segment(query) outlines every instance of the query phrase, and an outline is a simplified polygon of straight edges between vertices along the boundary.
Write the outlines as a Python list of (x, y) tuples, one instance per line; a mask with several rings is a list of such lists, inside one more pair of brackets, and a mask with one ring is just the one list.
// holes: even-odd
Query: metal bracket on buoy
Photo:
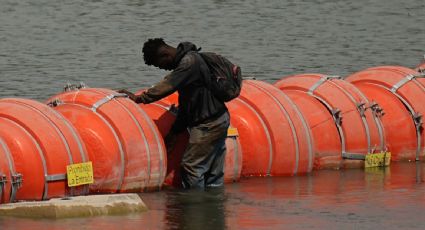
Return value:
[(419, 127), (421, 127), (423, 123), (422, 122), (422, 117), (424, 116), (420, 115), (422, 114), (416, 113), (412, 115), (413, 118), (416, 126)]
[(416, 113), (412, 115), (417, 131), (419, 134), (422, 133), (423, 129), (422, 115), (418, 113)]
[(66, 174), (49, 174), (51, 175), (46, 175), (44, 176), (46, 184), (46, 187), (43, 196), (42, 200), (47, 200), (48, 198), (48, 191), (46, 190), (47, 186), (47, 183), (51, 182), (62, 181), (66, 180)]
[(68, 82), (64, 87), (63, 90), (65, 92), (73, 91), (85, 88), (89, 87), (83, 82), (80, 82), (78, 86), (77, 84), (72, 84)]
[(327, 78), (330, 79), (343, 79), (341, 76), (337, 75), (328, 75)]
[(365, 160), (366, 156), (365, 158), (365, 155), (358, 153), (352, 153), (344, 152), (343, 151), (342, 156), (344, 159), (359, 160)]
[(328, 76), (321, 77), (319, 81), (318, 81), (312, 86), (310, 88), (307, 93), (311, 95), (313, 95), (315, 90), (321, 85), (325, 82), (332, 79), (342, 79), (342, 77), (335, 75), (326, 75)]
[(384, 132), (384, 128), (382, 123), (381, 122), (380, 118), (382, 118), (385, 114), (385, 113), (381, 107), (376, 102), (372, 101), (367, 108), (370, 108), (372, 112), (372, 114), (376, 122), (380, 138), (381, 148), (381, 150), (385, 148), (386, 148), (386, 142)]
[(338, 109), (332, 109), (331, 112), (335, 122), (339, 127), (342, 123), (342, 120), (341, 111)]
[(369, 107), (372, 111), (375, 116), (377, 117), (381, 117), (385, 115), (385, 113), (383, 109), (375, 102), (372, 102)]
[(53, 100), (46, 104), (50, 107), (56, 107), (62, 104), (64, 104), (62, 100), (61, 102), (61, 100), (57, 98)]
[(113, 99), (121, 97), (123, 98), (128, 97), (128, 95), (123, 93), (115, 93), (111, 94), (93, 104), (92, 108), (92, 112), (93, 111), (95, 112), (99, 107)]
[(313, 95), (315, 90), (321, 85), (328, 80), (328, 77), (323, 77), (312, 86), (310, 88), (308, 91), (308, 94)]
[(66, 174), (54, 174), (50, 175), (46, 175), (45, 178), (47, 182), (51, 182), (58, 181), (66, 180)]
[(401, 80), (392, 86), (394, 87), (391, 88), (391, 92), (395, 93), (395, 92), (405, 84), (410, 81), (416, 78), (416, 77), (420, 77), (420, 75), (414, 75), (410, 74), (408, 75)]
[(12, 176), (12, 185), (18, 187), (16, 188), (20, 188), (22, 185), (23, 181), (22, 174), (18, 173), (13, 175)]
[(11, 182), (12, 188), (10, 197), (10, 201), (13, 202), (15, 200), (16, 196), (17, 190), (22, 187), (23, 180), (22, 175), (23, 174), (18, 173), (11, 175)]
[(366, 109), (365, 104), (364, 102), (361, 102), (356, 104), (357, 109), (359, 112), (361, 117), (365, 117), (365, 113)]
[(7, 180), (6, 175), (2, 174), (0, 174), (0, 200), (1, 202), (2, 195), (5, 185), (7, 182)]
[(413, 115), (412, 113), (412, 118), (413, 118), (416, 129), (416, 131), (418, 139), (418, 147), (416, 153), (416, 161), (419, 161), (419, 158), (421, 146), (421, 138), (419, 138), (421, 135), (423, 131), (422, 115), (418, 113), (414, 113)]

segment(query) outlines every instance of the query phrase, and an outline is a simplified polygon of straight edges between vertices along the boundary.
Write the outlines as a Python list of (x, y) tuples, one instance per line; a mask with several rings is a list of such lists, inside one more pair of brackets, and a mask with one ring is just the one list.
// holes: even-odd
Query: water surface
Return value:
[[(242, 66), (244, 73), (271, 82), (287, 75), (310, 72), (344, 76), (368, 67), (383, 65), (399, 65), (413, 67), (420, 62), (425, 50), (425, 0), (365, 0), (353, 1), (309, 0), (299, 1), (263, 0), (222, 0), (206, 1), (184, 0), (167, 1), (163, 0), (84, 0), (64, 1), (42, 0), (0, 0), (0, 97), (22, 97), (43, 100), (59, 92), (66, 83), (83, 81), (91, 87), (128, 88), (135, 90), (149, 86), (160, 80), (166, 72), (143, 65), (141, 47), (146, 38), (163, 36), (167, 42), (176, 45), (181, 41), (191, 41), (209, 51), (219, 52)], [(302, 176), (283, 178), (244, 178), (240, 183), (227, 185), (224, 191), (189, 193), (178, 191), (166, 191), (141, 195), (151, 209), (147, 212), (136, 215), (59, 220), (37, 220), (0, 217), (0, 229), (172, 229), (387, 229), (425, 229), (425, 187), (423, 183), (423, 164), (395, 164), (389, 169), (366, 171), (362, 170), (322, 171)]]
[(96, 230), (123, 229), (305, 229), (424, 229), (425, 197), (425, 163), (394, 163), (390, 168), (360, 169), (333, 171), (318, 171), (307, 175), (292, 177), (245, 178), (238, 183), (226, 185), (225, 190), (211, 190), (206, 192), (192, 191), (188, 192), (175, 190), (144, 194), (140, 195), (151, 210), (144, 213), (122, 216), (109, 216), (60, 220), (0, 218), (1, 229), (31, 229), (35, 230), (54, 229), (66, 230), (71, 229), (92, 229)]
[(381, 65), (401, 65), (413, 67), (420, 62), (425, 51), (425, 1), (421, 0), (343, 0), (339, 1), (325, 0), (263, 0), (217, 0), (211, 1), (177, 0), (172, 1), (160, 0), (81, 0), (65, 1), (43, 0), (0, 0), (0, 97), (25, 97), (43, 100), (60, 91), (67, 81), (74, 82), (84, 81), (91, 87), (121, 88), (126, 87), (134, 90), (149, 86), (160, 80), (165, 72), (143, 65), (141, 47), (146, 39), (152, 37), (164, 37), (169, 44), (176, 45), (182, 41), (191, 41), (209, 51), (215, 51), (223, 54), (242, 67), (244, 73), (271, 82), (284, 76), (299, 73), (313, 72), (343, 76), (369, 67)]

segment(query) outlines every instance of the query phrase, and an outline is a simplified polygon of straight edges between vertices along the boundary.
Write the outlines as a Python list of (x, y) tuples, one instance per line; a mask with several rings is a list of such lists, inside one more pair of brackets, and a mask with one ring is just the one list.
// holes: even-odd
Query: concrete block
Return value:
[(110, 194), (108, 195), (99, 195), (81, 196), (65, 198), (57, 198), (46, 201), (20, 202), (0, 205), (0, 215), (7, 216), (21, 217), (38, 218), (59, 218), (84, 217), (102, 215), (116, 215), (147, 211), (148, 209), (138, 194)]

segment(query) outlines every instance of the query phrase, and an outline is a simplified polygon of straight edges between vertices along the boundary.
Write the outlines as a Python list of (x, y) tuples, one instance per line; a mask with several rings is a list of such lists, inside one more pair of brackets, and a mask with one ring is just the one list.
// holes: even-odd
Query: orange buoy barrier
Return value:
[(422, 102), (425, 97), (425, 79), (423, 75), (409, 68), (397, 66), (381, 66), (367, 69), (353, 74), (347, 77), (348, 80), (366, 94), (368, 98), (378, 102), (382, 107), (385, 113), (383, 120), (386, 133), (386, 138), (393, 156), (392, 159), (397, 160), (414, 160), (424, 156), (424, 142), (425, 138), (423, 130), (422, 117), (425, 112), (425, 104)]
[(89, 158), (93, 162), (94, 178), (95, 183), (90, 186), (91, 193), (117, 192), (137, 192), (158, 189), (163, 185), (166, 169), (166, 153), (163, 141), (157, 128), (153, 122), (143, 110), (124, 95), (108, 89), (85, 88), (79, 89), (73, 86), (68, 86), (64, 92), (49, 99), (49, 104), (66, 117), (76, 128), (87, 147)]
[(325, 168), (337, 169), (341, 167), (341, 150), (342, 148), (338, 130), (331, 112), (318, 100), (316, 98), (312, 97), (305, 92), (298, 90), (287, 89), (283, 88), (283, 92), (288, 95), (301, 111), (307, 122), (311, 131), (314, 145), (314, 163), (313, 168), (316, 169), (327, 169)]
[[(171, 103), (177, 103), (176, 97), (177, 93), (153, 103), (144, 105), (140, 104), (141, 108), (148, 113), (149, 116), (153, 119), (159, 130), (164, 138), (168, 133), (176, 117), (175, 108)], [(230, 134), (226, 140), (226, 145), (227, 151), (225, 159), (224, 174), (225, 172), (224, 179), (226, 183), (237, 181), (240, 179), (242, 164), (242, 150), (238, 139), (237, 134)], [(180, 134), (179, 133), (176, 145), (172, 151), (167, 154), (168, 157), (167, 162), (167, 175), (164, 184), (170, 186), (181, 187), (180, 165), (181, 159), (187, 145), (189, 136), (187, 132), (184, 132)]]
[(0, 168), (0, 186), (2, 190), (2, 198), (1, 202), (12, 202), (16, 200), (43, 200), (55, 197), (62, 197), (72, 195), (88, 194), (88, 189), (86, 185), (78, 188), (68, 188), (66, 180), (66, 166), (72, 164), (84, 162), (88, 161), (87, 152), (76, 131), (68, 121), (61, 115), (44, 104), (35, 101), (24, 99), (0, 99), (0, 155), (1, 159)]
[[(370, 103), (366, 97), (357, 89), (352, 85), (338, 77), (329, 76), (318, 74), (303, 74), (286, 77), (275, 83), (277, 87), (285, 91), (292, 90), (304, 92), (315, 98), (323, 104), (331, 113), (334, 118), (337, 129), (338, 129), (341, 142), (341, 156), (345, 159), (350, 159), (357, 160), (364, 159), (366, 154), (376, 151), (385, 150), (385, 143), (382, 125), (377, 112), (373, 112), (378, 108), (375, 104)], [(364, 163), (361, 161), (342, 161), (342, 167), (361, 167)], [(319, 137), (315, 142), (322, 142)]]
[(227, 105), (231, 115), (231, 122), (238, 130), (243, 153), (244, 153), (243, 159), (242, 176), (287, 175), (292, 175), (310, 172), (313, 166), (313, 147), (310, 130), (299, 109), (290, 99), (287, 95), (272, 85), (261, 81), (251, 80), (245, 80), (242, 88), (241, 95), (236, 99), (231, 101)]

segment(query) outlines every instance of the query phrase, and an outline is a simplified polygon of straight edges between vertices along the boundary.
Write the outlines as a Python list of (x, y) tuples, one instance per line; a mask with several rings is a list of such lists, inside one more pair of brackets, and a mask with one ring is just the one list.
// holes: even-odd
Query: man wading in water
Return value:
[(183, 187), (187, 189), (192, 188), (218, 187), (223, 186), (224, 178), (224, 162), (226, 151), (225, 141), (230, 120), (229, 114), (223, 100), (218, 99), (208, 87), (205, 80), (211, 73), (207, 64), (198, 52), (199, 50), (195, 45), (189, 42), (180, 43), (176, 48), (165, 43), (162, 38), (154, 38), (145, 42), (143, 48), (144, 60), (147, 65), (152, 65), (161, 69), (173, 71), (163, 78), (164, 79), (138, 96), (126, 90), (118, 91), (126, 94), (137, 103), (142, 103), (147, 104), (161, 99), (171, 94), (177, 90), (179, 94), (179, 107), (177, 117), (172, 127), (170, 132), (165, 139), (166, 145), (169, 150), (174, 146), (176, 139), (176, 135), (188, 128), (190, 136), (188, 145), (185, 151), (181, 162), (182, 172), (182, 181)]

